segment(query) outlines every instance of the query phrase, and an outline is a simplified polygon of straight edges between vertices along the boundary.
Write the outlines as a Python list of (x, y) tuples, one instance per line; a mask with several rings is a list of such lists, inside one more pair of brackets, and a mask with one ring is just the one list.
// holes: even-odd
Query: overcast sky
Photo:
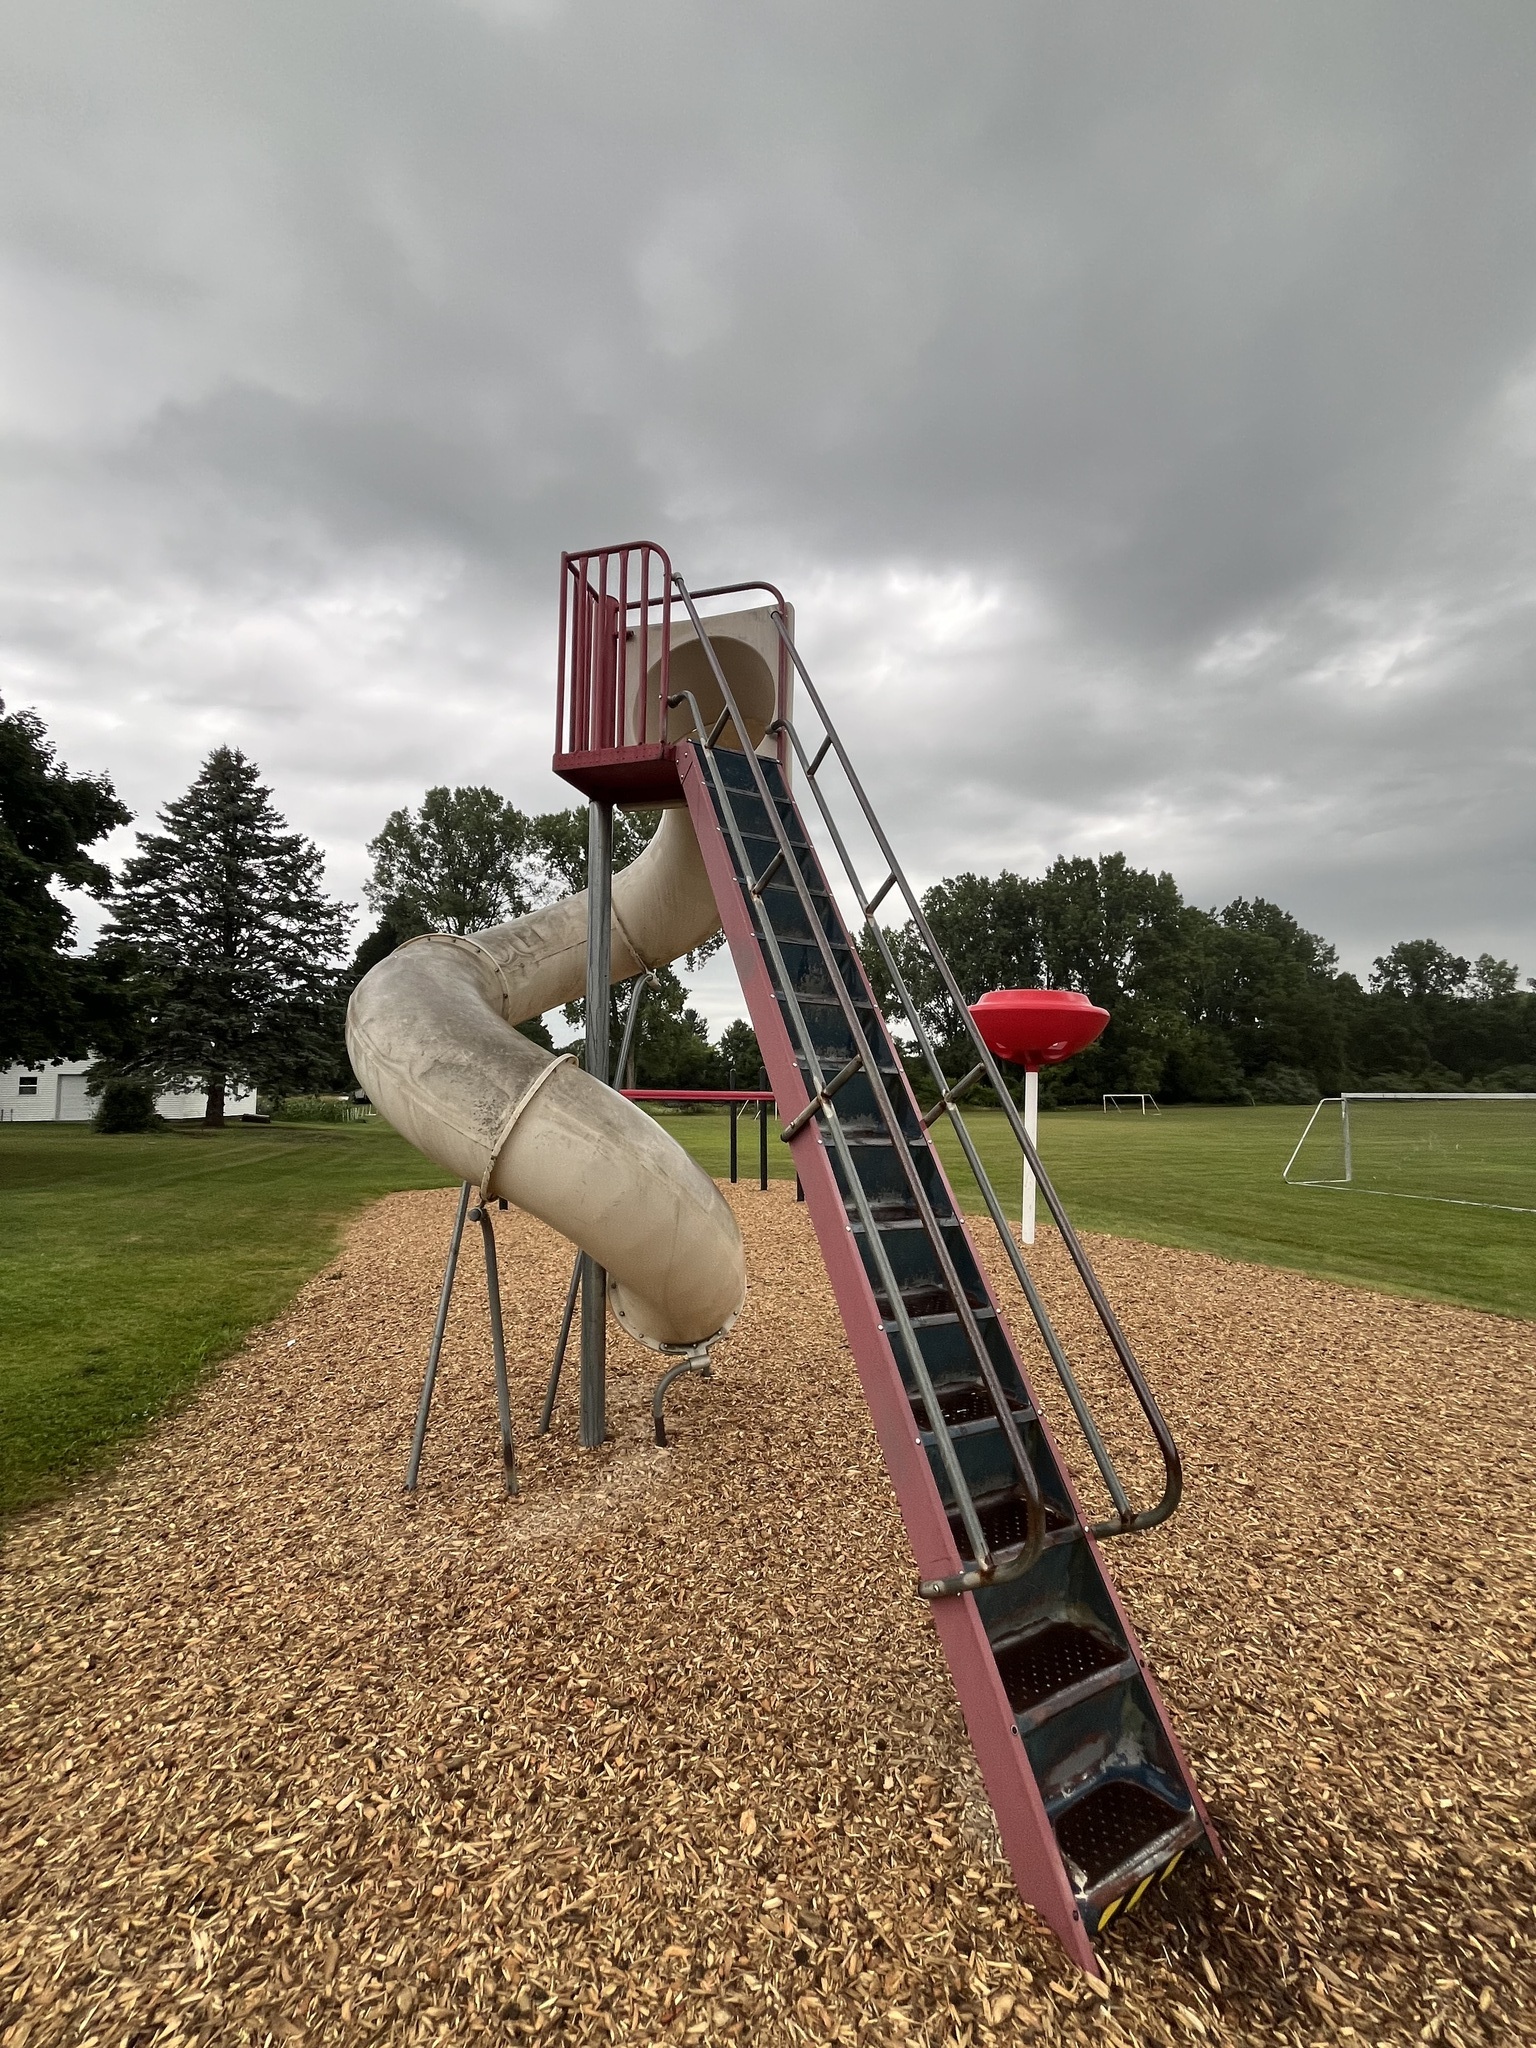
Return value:
[[(490, 782), (532, 809), (576, 799), (549, 771), (559, 550), (645, 533), (696, 582), (769, 576), (796, 600), (800, 642), (917, 881), (1121, 849), (1208, 905), (1262, 893), (1333, 939), (1352, 968), (1409, 935), (1511, 957), (1536, 974), (1532, 527), (1536, 458), (1536, 9), (1529, 3), (1173, 4), (557, 4), (557, 0), (0, 0), (1, 692), (41, 712), (72, 768), (107, 770), (144, 824), (222, 741), (256, 758), (290, 821), (326, 847), (334, 889), (357, 899), (370, 835), (432, 782)], [(722, 961), (700, 989), (717, 1024), (740, 1008)]]

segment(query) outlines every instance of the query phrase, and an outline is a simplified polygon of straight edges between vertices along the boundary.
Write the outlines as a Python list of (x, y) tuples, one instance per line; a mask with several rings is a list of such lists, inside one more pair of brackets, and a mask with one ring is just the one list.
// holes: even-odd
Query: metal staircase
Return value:
[[(1214, 1834), (1099, 1550), (1099, 1540), (1165, 1520), (1179, 1500), (1180, 1466), (1173, 1440), (1077, 1239), (797, 651), (782, 599), (773, 614), (782, 652), (772, 756), (745, 718), (692, 595), (666, 562), (658, 721), (686, 706), (692, 738), (656, 745), (643, 721), (627, 750), (573, 719), (565, 760), (610, 777), (631, 753), (647, 778), (675, 773), (693, 822), (838, 1305), (1016, 1883), (1080, 1966), (1097, 1969), (1092, 1939)], [(959, 1100), (981, 1080), (992, 1083), (1100, 1324), (1159, 1447), (1166, 1476), (1161, 1498), (1139, 1511), (1128, 1496), (966, 1127)], [(949, 1117), (1114, 1509), (1107, 1521), (1090, 1521), (1059, 1453), (928, 1133), (940, 1114)], [(939, 1097), (923, 1115), (788, 783), (789, 761), (796, 759)], [(896, 889), (976, 1055), (968, 1073), (951, 1081), (873, 912)], [(723, 709), (708, 725), (693, 691), (668, 692), (667, 650), (673, 595), (687, 613)], [(830, 757), (889, 870), (867, 895), (822, 784)], [(608, 648), (589, 633), (581, 675), (623, 672), (622, 623), (637, 604), (621, 584)], [(784, 711), (790, 663), (823, 729), (812, 755)], [(606, 563), (592, 595), (590, 557), (568, 557), (591, 616), (607, 619)], [(640, 588), (652, 607), (647, 556)]]

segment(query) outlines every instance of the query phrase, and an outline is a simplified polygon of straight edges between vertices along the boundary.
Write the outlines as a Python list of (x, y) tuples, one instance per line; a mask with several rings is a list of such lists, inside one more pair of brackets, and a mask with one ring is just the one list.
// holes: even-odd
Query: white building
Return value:
[[(92, 1119), (98, 1102), (87, 1094), (87, 1075), (91, 1062), (90, 1057), (73, 1060), (56, 1060), (38, 1065), (14, 1065), (0, 1072), (0, 1122), (83, 1122)], [(207, 1098), (204, 1091), (174, 1090), (157, 1095), (155, 1107), (162, 1117), (172, 1120), (197, 1120), (206, 1114)], [(256, 1111), (256, 1093), (231, 1089), (226, 1094), (225, 1117), (235, 1117)]]

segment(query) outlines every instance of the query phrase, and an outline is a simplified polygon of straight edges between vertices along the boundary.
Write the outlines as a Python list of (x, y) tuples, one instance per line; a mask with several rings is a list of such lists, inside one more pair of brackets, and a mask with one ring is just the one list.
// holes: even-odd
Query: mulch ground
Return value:
[[(393, 1196), (355, 1226), (335, 1264), (111, 1475), (12, 1526), (3, 1578), (5, 1772), (0, 1781), (0, 2043), (102, 2044), (490, 2040), (754, 2042), (1503, 2042), (1536, 2037), (1536, 1810), (1535, 1327), (1112, 1239), (1091, 1246), (1186, 1449), (1188, 1496), (1173, 1524), (1108, 1548), (1227, 1846), (1228, 1866), (1195, 1865), (1105, 1940), (1106, 1986), (1078, 1978), (1011, 1889), (803, 1209), (784, 1187), (737, 1190), (753, 1294), (713, 1379), (676, 1388), (674, 1448), (649, 1444), (651, 1363), (615, 1337), (610, 1393), (616, 1440), (595, 1457), (574, 1448), (574, 1387), (548, 1441), (530, 1436), (567, 1271), (567, 1248), (515, 1211), (499, 1218), (524, 1494), (500, 1497), (482, 1285), (466, 1263), (419, 1497), (399, 1488), (453, 1194)], [(1058, 1246), (1037, 1254), (1051, 1298), (1065, 1301)]]

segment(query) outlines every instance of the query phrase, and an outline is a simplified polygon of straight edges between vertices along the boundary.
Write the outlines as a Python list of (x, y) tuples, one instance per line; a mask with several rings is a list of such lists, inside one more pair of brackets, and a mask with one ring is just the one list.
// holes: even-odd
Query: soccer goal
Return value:
[(1317, 1105), (1282, 1175), (1289, 1185), (1353, 1190), (1405, 1198), (1536, 1214), (1536, 1093), (1357, 1093), (1327, 1098)]
[(1125, 1093), (1123, 1094), (1104, 1094), (1103, 1099), (1103, 1110), (1106, 1114), (1113, 1110), (1118, 1113), (1123, 1113), (1123, 1105), (1128, 1104), (1139, 1105), (1142, 1116), (1149, 1112), (1160, 1116), (1160, 1110), (1155, 1100), (1150, 1094), (1140, 1093)]

